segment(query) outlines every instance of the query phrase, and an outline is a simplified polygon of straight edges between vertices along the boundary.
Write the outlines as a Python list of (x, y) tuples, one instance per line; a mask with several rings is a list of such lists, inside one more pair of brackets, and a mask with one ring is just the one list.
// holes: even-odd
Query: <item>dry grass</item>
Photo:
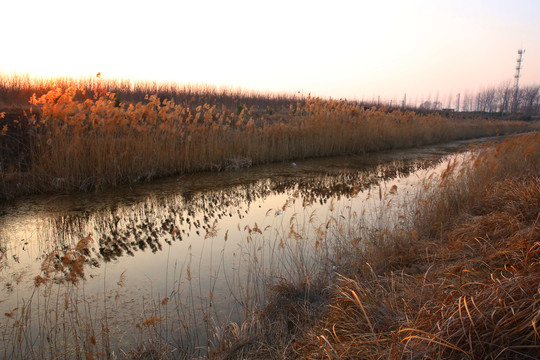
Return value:
[(213, 105), (223, 105), (236, 111), (240, 108), (255, 106), (265, 110), (274, 111), (283, 107), (288, 107), (290, 103), (298, 100), (298, 96), (282, 93), (270, 93), (251, 90), (244, 90), (239, 88), (217, 87), (207, 84), (184, 84), (162, 81), (135, 81), (127, 79), (107, 78), (101, 76), (83, 77), (39, 77), (16, 73), (8, 74), (0, 72), (0, 107), (28, 107), (28, 99), (35, 95), (39, 97), (59, 88), (63, 90), (70, 88), (77, 88), (85, 91), (86, 96), (80, 98), (90, 98), (107, 92), (116, 93), (115, 98), (124, 103), (136, 103), (144, 100), (148, 94), (153, 94), (162, 99), (173, 99), (177, 103), (187, 106), (194, 107), (206, 103)]
[[(330, 214), (321, 224), (311, 215), (304, 224), (295, 222), (295, 216), (281, 226), (246, 226), (246, 242), (238, 261), (246, 271), (246, 278), (238, 274), (228, 280), (247, 316), (242, 324), (231, 324), (217, 333), (215, 346), (211, 347), (213, 324), (206, 323), (204, 337), (189, 328), (205, 321), (196, 315), (197, 282), (188, 265), (177, 277), (188, 281), (190, 303), (174, 296), (152, 300), (133, 325), (136, 347), (124, 354), (128, 358), (187, 358), (203, 355), (209, 346), (211, 359), (283, 359), (300, 358), (323, 359), (392, 358), (507, 358), (534, 357), (538, 352), (538, 281), (540, 178), (539, 132), (476, 149), (472, 155), (450, 164), (438, 179), (431, 177), (425, 181), (416, 201), (404, 209), (404, 223), (394, 230), (363, 231), (361, 238), (353, 230), (366, 214), (343, 216), (329, 203)], [(113, 346), (124, 350), (130, 347), (117, 344), (112, 331), (115, 307), (121, 306), (124, 274), (107, 290), (110, 300), (106, 300), (105, 284), (102, 298), (92, 302), (84, 293), (84, 282), (77, 280), (85, 276), (84, 267), (89, 264), (92, 239), (86, 236), (65, 247), (54, 249), (43, 259), (41, 276), (35, 279), (35, 293), (6, 315), (3, 356), (7, 358), (39, 357), (46, 358), (69, 357), (76, 353), (90, 358), (111, 355)], [(299, 199), (298, 190), (278, 210), (282, 210)], [(386, 205), (386, 195), (376, 190), (372, 196)], [(165, 308), (169, 304), (178, 316), (170, 319)], [(266, 216), (280, 218), (279, 211), (270, 211)], [(272, 280), (265, 294), (263, 281)], [(212, 315), (211, 306), (206, 306), (204, 315)], [(214, 236), (214, 230), (207, 229), (208, 238)], [(56, 282), (68, 279), (67, 287)], [(29, 319), (39, 325), (35, 328), (30, 326)], [(402, 191), (392, 187), (388, 194)]]
[[(220, 345), (209, 356), (216, 359), (241, 359), (246, 358), (269, 359), (288, 359), (294, 354), (296, 339), (300, 338), (305, 328), (313, 326), (316, 322), (318, 312), (322, 310), (328, 297), (328, 290), (322, 283), (318, 284), (303, 282), (296, 284), (284, 280), (271, 286), (268, 295), (268, 305), (259, 312), (255, 311), (240, 325), (233, 323), (229, 324), (219, 335), (217, 343)], [(279, 346), (284, 344), (288, 346)]]
[(276, 112), (262, 112), (255, 107), (243, 107), (240, 111), (232, 110), (226, 106), (204, 103), (194, 106), (177, 104), (172, 100), (160, 100), (155, 94), (136, 104), (120, 103), (114, 93), (96, 93), (93, 99), (85, 99), (82, 91), (72, 88), (64, 89), (58, 88), (31, 100), (33, 107), (11, 123), (1, 139), (9, 149), (12, 143), (18, 143), (21, 151), (4, 159), (0, 176), (0, 195), (10, 198), (25, 193), (86, 191), (151, 179), (157, 177), (189, 172), (226, 169), (268, 162), (410, 147), (472, 137), (492, 135), (533, 129), (533, 125), (522, 122), (452, 119), (436, 114), (421, 115), (413, 112), (389, 111), (385, 109), (367, 109), (360, 105), (344, 101), (309, 99)]
[[(471, 156), (451, 164), (439, 178), (426, 180), (415, 204), (409, 204), (410, 216), (404, 225), (395, 231), (377, 232), (369, 239), (363, 239), (366, 246), (350, 248), (355, 256), (341, 256), (340, 272), (345, 275), (329, 286), (333, 289), (323, 306), (302, 315), (307, 321), (292, 329), (289, 336), (282, 333), (262, 344), (246, 346), (231, 334), (221, 342), (220, 355), (235, 347), (234, 354), (243, 351), (237, 358), (369, 359), (392, 358), (520, 359), (525, 358), (537, 359), (540, 352), (540, 335), (538, 328), (540, 317), (540, 150), (540, 133), (535, 133), (507, 139), (498, 144), (475, 149)], [(296, 305), (288, 318), (286, 306), (277, 306), (279, 301), (273, 303), (258, 315), (254, 315), (260, 329), (282, 325), (297, 318)], [(260, 353), (260, 349), (279, 349), (285, 353)], [(242, 339), (253, 339), (253, 333), (244, 330)], [(291, 294), (298, 293), (298, 286), (287, 290)]]

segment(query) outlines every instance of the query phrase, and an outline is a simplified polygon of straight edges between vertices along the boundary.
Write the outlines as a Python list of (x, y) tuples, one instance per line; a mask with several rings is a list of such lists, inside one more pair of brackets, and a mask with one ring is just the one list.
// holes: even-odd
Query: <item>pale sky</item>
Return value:
[(439, 95), (443, 102), (445, 97), (513, 81), (518, 48), (525, 48), (521, 77), (522, 85), (540, 83), (540, 0), (479, 1), (475, 0), (301, 1), (290, 0), (256, 1), (223, 0), (219, 1), (114, 1), (5, 0), (0, 5), (1, 35), (0, 72), (28, 73), (32, 75), (91, 76), (101, 71), (102, 77), (176, 81), (182, 83), (200, 83), (249, 89), (290, 93), (302, 90), (317, 96), (371, 100), (377, 97), (401, 101), (405, 92), (409, 102)]

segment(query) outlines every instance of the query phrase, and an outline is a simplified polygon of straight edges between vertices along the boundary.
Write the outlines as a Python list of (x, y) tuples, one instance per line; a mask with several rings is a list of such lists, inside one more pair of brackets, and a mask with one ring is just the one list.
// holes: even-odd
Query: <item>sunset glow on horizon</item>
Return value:
[(0, 58), (0, 72), (45, 76), (93, 76), (100, 71), (105, 78), (117, 78), (198, 83), (265, 91), (295, 93), (299, 91), (325, 97), (373, 100), (379, 96), (387, 100), (402, 101), (405, 93), (409, 102), (438, 97), (444, 102), (457, 94), (513, 82), (518, 49), (525, 49), (520, 85), (540, 84), (540, 2), (531, 0), (507, 1), (346, 1), (324, 2), (279, 0), (269, 3), (246, 1), (158, 1), (151, 3), (139, 1), (92, 2), (54, 1), (3, 2), (0, 7), (3, 18), (3, 54)]

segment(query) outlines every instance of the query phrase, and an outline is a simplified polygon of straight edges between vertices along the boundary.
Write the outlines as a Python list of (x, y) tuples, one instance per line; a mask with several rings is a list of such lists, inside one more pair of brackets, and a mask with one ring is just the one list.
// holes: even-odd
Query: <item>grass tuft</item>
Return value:
[[(298, 305), (286, 306), (278, 301), (284, 297), (290, 305), (301, 293), (298, 288), (281, 285), (273, 288), (272, 294), (277, 297), (268, 306), (252, 315), (259, 329), (267, 329), (269, 325), (289, 331), (288, 335), (269, 338), (250, 347), (242, 347), (244, 358), (264, 358), (258, 351), (269, 348), (281, 350), (266, 358), (347, 359), (378, 359), (382, 358), (537, 359), (540, 352), (540, 291), (540, 152), (529, 150), (540, 143), (540, 132), (510, 138), (500, 143), (474, 148), (470, 156), (456, 158), (436, 180), (433, 176), (425, 180), (414, 204), (407, 204), (408, 218), (392, 231), (375, 231), (363, 233), (363, 247), (341, 247), (339, 252), (340, 276), (326, 286), (333, 290), (321, 299), (322, 306), (302, 315), (306, 322), (297, 321)], [(221, 355), (235, 343), (233, 333), (230, 340), (220, 343)], [(249, 325), (241, 335), (249, 339)], [(291, 329), (284, 326), (289, 323), (299, 324)], [(352, 236), (351, 243), (356, 243), (358, 236)]]

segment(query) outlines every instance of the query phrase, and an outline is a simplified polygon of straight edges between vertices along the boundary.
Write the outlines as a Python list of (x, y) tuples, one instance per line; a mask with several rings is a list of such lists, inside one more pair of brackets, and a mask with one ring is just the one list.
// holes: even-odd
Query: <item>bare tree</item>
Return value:
[(512, 88), (510, 82), (508, 81), (501, 85), (497, 88), (496, 93), (497, 101), (499, 105), (499, 112), (504, 113), (509, 112), (510, 110), (510, 104), (512, 93)]
[(419, 105), (419, 109), (424, 110), (432, 110), (432, 102), (429, 100), (425, 100), (427, 101), (424, 101)]
[(483, 100), (484, 95), (482, 92), (478, 92), (475, 97), (474, 106), (474, 110), (479, 111), (484, 111), (485, 104), (484, 103), (484, 98)]
[(496, 90), (495, 88), (490, 88), (484, 91), (484, 98), (485, 106), (486, 110), (490, 112), (495, 112), (497, 111)]
[(463, 96), (462, 104), (462, 111), (466, 112), (471, 111), (472, 111), (471, 102), (472, 104), (472, 99), (471, 95), (467, 92), (465, 92)]
[(540, 85), (535, 85), (519, 88), (518, 97), (514, 99), (515, 90), (508, 81), (497, 87), (483, 89), (474, 94), (465, 93), (463, 97), (463, 111), (499, 112), (506, 113), (513, 111), (528, 115), (540, 115)]
[(526, 87), (520, 89), (520, 93), (519, 102), (521, 113), (529, 115), (534, 115), (540, 113), (539, 109), (540, 97), (540, 88), (539, 84), (534, 86), (530, 86)]

